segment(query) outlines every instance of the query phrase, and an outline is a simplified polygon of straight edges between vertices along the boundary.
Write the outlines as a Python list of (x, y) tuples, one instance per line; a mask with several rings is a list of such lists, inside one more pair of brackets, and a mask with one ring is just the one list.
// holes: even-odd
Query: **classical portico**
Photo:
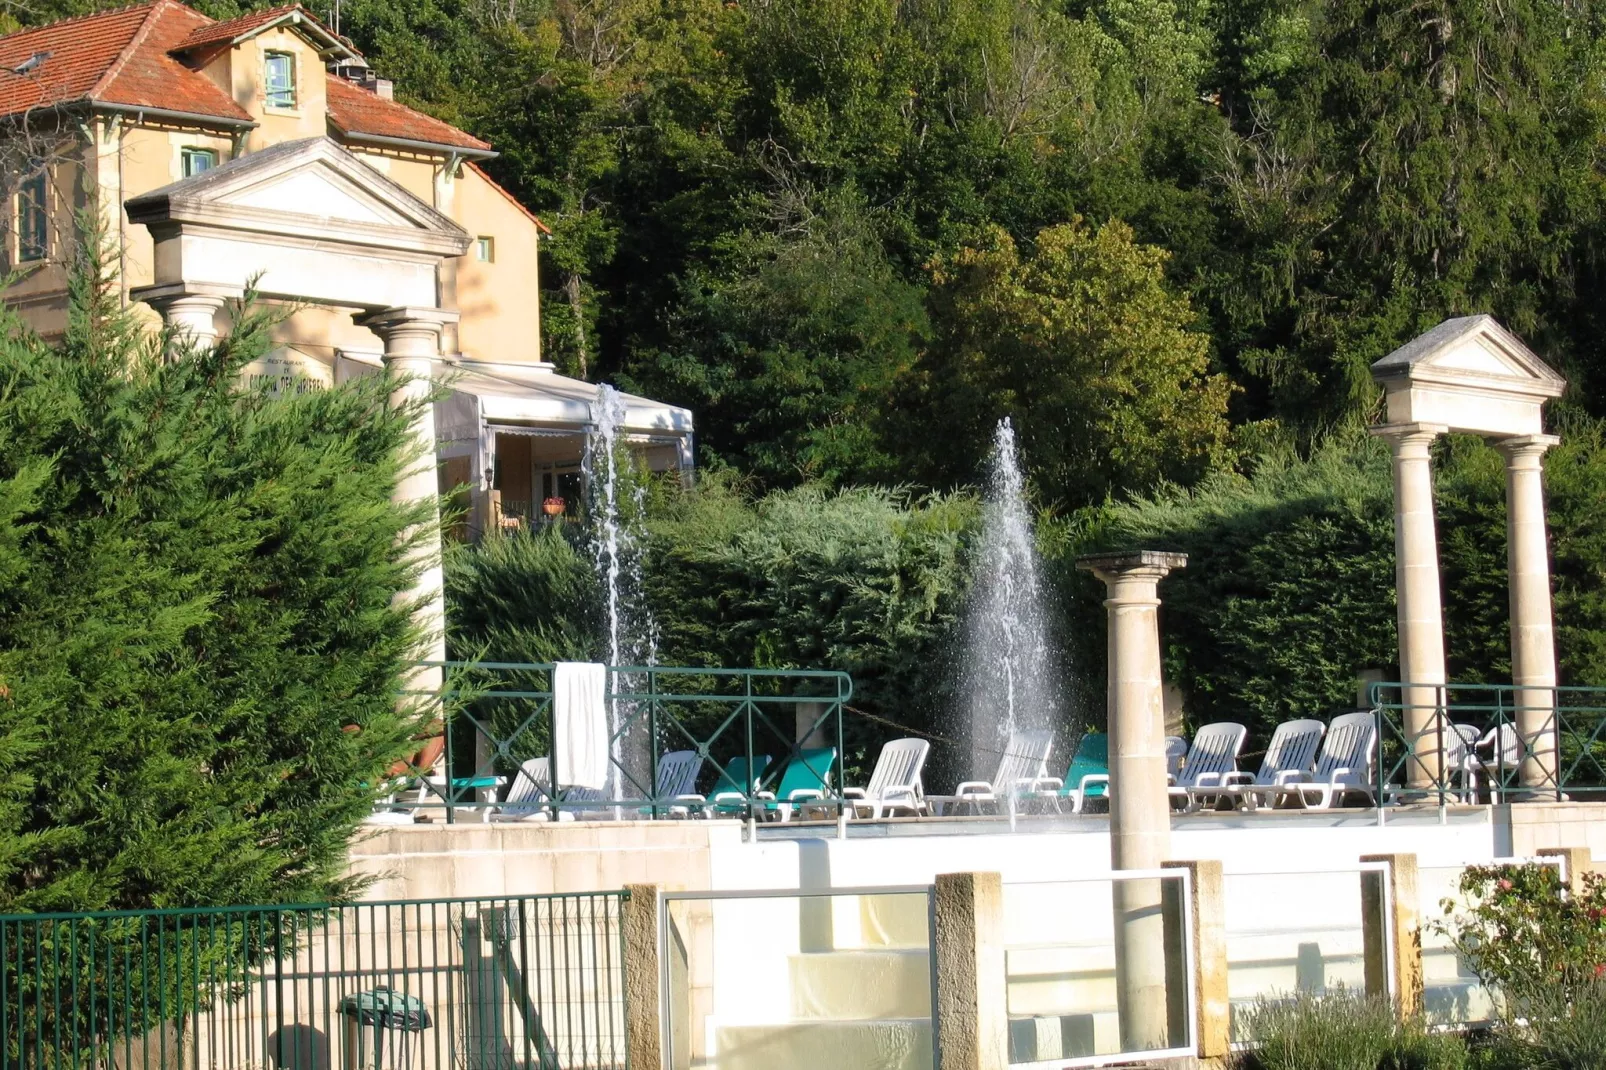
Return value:
[[(454, 222), (329, 139), (321, 137), (279, 144), (125, 202), (130, 221), (147, 225), (154, 239), (155, 284), (133, 290), (131, 296), (157, 308), (172, 331), (175, 346), (211, 344), (217, 338), (217, 317), (227, 301), (252, 289), (266, 299), (343, 309), (380, 339), (383, 365), (400, 377), (395, 403), (416, 405), (417, 462), (396, 487), (397, 501), (436, 500), (434, 407), (428, 402), (442, 357), (441, 334), (458, 313), (441, 307), (439, 269), (442, 261), (464, 254), (471, 237)], [(438, 523), (422, 540), (421, 570), (415, 589), (403, 597), (420, 608), (431, 661), (444, 659), (443, 614)]]
[(1467, 431), (1490, 440), (1506, 456), (1512, 668), (1518, 697), (1517, 729), (1526, 747), (1519, 782), (1534, 789), (1556, 786), (1556, 764), (1553, 692), (1556, 674), (1541, 457), (1558, 439), (1543, 433), (1543, 402), (1562, 393), (1566, 382), (1516, 337), (1488, 315), (1450, 319), (1372, 365), (1373, 378), (1385, 388), (1387, 422), (1371, 430), (1389, 442), (1393, 451), (1399, 651), (1406, 733), (1415, 759), (1408, 764), (1407, 783), (1417, 788), (1432, 785), (1439, 775), (1438, 722), (1446, 676), (1441, 597), (1429, 446), (1439, 434)]

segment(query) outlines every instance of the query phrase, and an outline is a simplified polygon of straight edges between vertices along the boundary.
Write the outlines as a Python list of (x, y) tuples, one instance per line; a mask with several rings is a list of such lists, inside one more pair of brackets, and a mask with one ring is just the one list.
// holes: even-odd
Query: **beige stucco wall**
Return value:
[(457, 180), (455, 220), (477, 240), (481, 235), (494, 237), (494, 260), (488, 263), (477, 261), (477, 249), (472, 243), (467, 255), (457, 260), (456, 299), (463, 318), (459, 331), (461, 351), (471, 359), (501, 362), (535, 362), (540, 360), (538, 253), (539, 230), (532, 220), (476, 170), (465, 167)]

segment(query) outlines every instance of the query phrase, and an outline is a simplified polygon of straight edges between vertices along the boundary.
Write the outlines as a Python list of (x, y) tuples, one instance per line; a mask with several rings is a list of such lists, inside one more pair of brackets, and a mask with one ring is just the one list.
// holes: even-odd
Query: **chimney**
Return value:
[(375, 77), (370, 79), (367, 85), (378, 97), (387, 100), (394, 100), (393, 80)]

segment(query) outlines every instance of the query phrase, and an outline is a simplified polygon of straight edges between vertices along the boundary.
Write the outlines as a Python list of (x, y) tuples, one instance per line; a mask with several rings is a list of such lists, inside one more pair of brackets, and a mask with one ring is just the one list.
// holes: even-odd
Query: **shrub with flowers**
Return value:
[(1468, 907), (1458, 914), (1452, 900), (1444, 902), (1445, 920), (1439, 925), (1483, 984), (1501, 995), (1504, 1016), (1488, 1066), (1569, 1070), (1606, 1070), (1606, 880), (1589, 873), (1578, 891), (1565, 895), (1558, 872), (1551, 866), (1469, 867), (1459, 886)]
[(1529, 1000), (1542, 997), (1547, 1003), (1559, 996), (1568, 1001), (1581, 986), (1594, 986), (1606, 973), (1606, 881), (1593, 874), (1586, 875), (1582, 891), (1566, 896), (1555, 866), (1514, 866), (1471, 867), (1463, 874), (1460, 889), (1470, 908), (1457, 915), (1454, 901), (1445, 901), (1446, 931), (1469, 966), (1488, 987), (1499, 990), (1518, 1014)]

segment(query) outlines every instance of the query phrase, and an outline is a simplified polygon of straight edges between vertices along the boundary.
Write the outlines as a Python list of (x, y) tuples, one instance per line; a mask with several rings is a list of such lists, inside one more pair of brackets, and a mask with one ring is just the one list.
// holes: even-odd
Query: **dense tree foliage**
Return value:
[(410, 614), (391, 599), (412, 580), (403, 534), (419, 517), (391, 505), (390, 495), (409, 452), (411, 410), (390, 408), (383, 377), (277, 400), (239, 387), (239, 370), (269, 347), (269, 321), (248, 311), (227, 341), (174, 362), (162, 359), (162, 339), (143, 337), (118, 306), (117, 289), (92, 263), (79, 273), (69, 331), (60, 346), (42, 344), (11, 317), (0, 323), (0, 786), (0, 908), (33, 910), (327, 900), (353, 889), (343, 869), (347, 839), (370, 807), (386, 768), (415, 747), (418, 718), (397, 708), (397, 680), (417, 645)]
[[(1569, 403), (1598, 411), (1602, 206), (1602, 23), (1597, 5), (1546, 0), (1323, 0), (1206, 4), (1180, 0), (590, 0), (345, 0), (342, 26), (411, 101), (491, 138), (504, 153), (491, 170), (555, 228), (544, 275), (548, 352), (570, 371), (627, 382), (698, 411), (704, 460), (730, 462), (769, 485), (886, 479), (944, 487), (975, 477), (976, 427), (962, 424), (937, 456), (930, 427), (949, 429), (949, 409), (917, 407), (910, 399), (968, 399), (972, 424), (1004, 407), (1039, 405), (1044, 427), (1026, 445), (1048, 505), (1073, 508), (1230, 461), (1213, 414), (1226, 390), (1237, 445), (1282, 441), (1308, 452), (1326, 432), (1363, 422), (1375, 403), (1366, 365), (1447, 314), (1496, 313), (1580, 384)], [(1062, 253), (1036, 247), (1075, 232), (1106, 239), (1131, 230), (1131, 262), (1165, 279), (1128, 292), (1112, 282), (1039, 339), (1062, 362), (1093, 359), (1073, 349), (1121, 318), (1157, 319), (1140, 363), (1190, 369), (1202, 405), (1152, 406), (1110, 415), (1105, 387), (1071, 375), (1007, 382), (1018, 335), (974, 346), (1002, 323), (996, 302), (955, 299), (955, 268), (1013, 254), (1024, 272)], [(1126, 458), (1084, 447), (1089, 416), (1132, 442)], [(965, 351), (1003, 360), (981, 384), (965, 376)]]

